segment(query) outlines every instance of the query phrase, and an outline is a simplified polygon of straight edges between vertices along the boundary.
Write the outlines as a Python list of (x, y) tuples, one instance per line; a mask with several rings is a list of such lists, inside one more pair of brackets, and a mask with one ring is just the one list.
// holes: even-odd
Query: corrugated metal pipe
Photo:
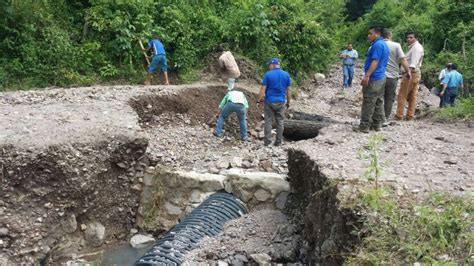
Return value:
[(231, 194), (223, 192), (219, 192), (210, 196), (175, 226), (134, 264), (137, 266), (154, 265), (180, 265), (185, 254), (196, 247), (202, 238), (206, 236), (215, 236), (223, 229), (223, 225), (228, 221), (240, 217), (248, 211), (242, 202)]

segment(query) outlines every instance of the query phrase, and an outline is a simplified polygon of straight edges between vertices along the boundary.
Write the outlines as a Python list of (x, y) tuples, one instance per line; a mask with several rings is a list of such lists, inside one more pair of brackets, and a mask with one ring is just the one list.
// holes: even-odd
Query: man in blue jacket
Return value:
[(263, 77), (262, 84), (259, 95), (259, 103), (264, 99), (264, 114), (265, 118), (264, 135), (265, 133), (264, 141), (264, 145), (267, 146), (271, 144), (272, 140), (272, 136), (271, 134), (273, 118), (274, 116), (276, 121), (277, 131), (276, 139), (274, 143), (275, 146), (280, 146), (283, 141), (284, 118), (285, 104), (286, 101), (286, 108), (289, 108), (290, 99), (291, 99), (289, 88), (292, 82), (289, 73), (280, 68), (280, 63), (278, 58), (273, 58), (267, 63), (270, 70), (266, 72)]
[(389, 49), (385, 41), (381, 36), (383, 29), (381, 26), (374, 26), (369, 28), (368, 33), (368, 40), (372, 43), (368, 50), (364, 66), (364, 70), (365, 74), (361, 82), (363, 95), (360, 124), (356, 130), (364, 133), (368, 133), (370, 128), (376, 131), (380, 131), (384, 120), (384, 104), (383, 95), (385, 83), (385, 72), (389, 57)]
[(152, 61), (149, 66), (145, 83), (145, 85), (151, 85), (151, 80), (152, 74), (158, 71), (158, 67), (160, 68), (161, 72), (163, 72), (165, 80), (165, 85), (169, 85), (168, 77), (167, 72), (167, 65), (166, 54), (164, 46), (160, 40), (157, 32), (152, 32), (152, 39), (148, 42), (148, 47), (143, 50), (147, 52), (153, 48), (153, 54)]
[(462, 92), (463, 88), (464, 90), (463, 77), (457, 70), (457, 66), (453, 63), (451, 66), (451, 70), (447, 73), (442, 82), (443, 88), (440, 94), (442, 98), (441, 107), (445, 107), (448, 105), (454, 106), (455, 100), (459, 93), (459, 88)]

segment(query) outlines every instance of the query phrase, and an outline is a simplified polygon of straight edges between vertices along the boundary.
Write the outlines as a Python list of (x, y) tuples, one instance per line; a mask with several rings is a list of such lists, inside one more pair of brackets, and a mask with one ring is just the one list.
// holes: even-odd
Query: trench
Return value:
[[(148, 140), (143, 138), (128, 139), (118, 138), (112, 141), (86, 144), (73, 144), (63, 147), (52, 147), (37, 154), (17, 150), (13, 147), (2, 147), (2, 176), (6, 181), (2, 181), (2, 191), (8, 191), (2, 199), (2, 205), (10, 209), (17, 209), (14, 216), (21, 217), (32, 213), (43, 214), (42, 223), (36, 227), (42, 238), (38, 244), (47, 248), (18, 255), (21, 261), (31, 261), (46, 265), (70, 260), (71, 254), (78, 254), (80, 258), (92, 261), (99, 259), (105, 264), (115, 261), (135, 260), (145, 252), (148, 246), (137, 251), (129, 247), (119, 248), (130, 235), (130, 230), (137, 227), (142, 231), (161, 236), (177, 223), (181, 215), (176, 215), (165, 221), (146, 216), (146, 211), (160, 219), (159, 214), (168, 202), (165, 195), (191, 195), (202, 183), (198, 182), (188, 189), (179, 186), (179, 179), (167, 185), (174, 190), (155, 190), (164, 185), (146, 181), (151, 176), (164, 176), (163, 180), (173, 180), (171, 173), (161, 174), (158, 169), (148, 173), (149, 168), (160, 169), (159, 165), (146, 155)], [(350, 249), (356, 241), (350, 238), (350, 223), (357, 223), (350, 210), (338, 209), (337, 188), (318, 172), (317, 165), (298, 151), (290, 150), (288, 154), (289, 180), (291, 191), (285, 204), (280, 208), (290, 219), (297, 229), (289, 234), (301, 236), (305, 243), (296, 241), (287, 254), (272, 254), (272, 260), (279, 263), (311, 262), (339, 264), (344, 257), (327, 255), (337, 251)], [(217, 86), (202, 90), (188, 89), (181, 92), (164, 95), (145, 95), (130, 99), (129, 103), (139, 117), (140, 126), (144, 128), (176, 123), (176, 114), (184, 115), (191, 125), (211, 124), (215, 114), (215, 107), (225, 93), (225, 87)], [(285, 127), (292, 130), (284, 133), (287, 139), (296, 141), (316, 137), (320, 129), (338, 122), (326, 117), (292, 112)], [(83, 235), (94, 225), (93, 221), (101, 221), (107, 229), (107, 240), (99, 245)], [(267, 188), (262, 183), (243, 189), (236, 183), (232, 194), (242, 199)], [(262, 111), (255, 108), (249, 111), (249, 123), (255, 127), (262, 125)], [(3, 250), (13, 248), (20, 237), (12, 236), (0, 236)], [(235, 117), (225, 124), (228, 134), (238, 135), (237, 121)], [(198, 192), (201, 201), (209, 193), (224, 189), (218, 186), (210, 191)], [(267, 206), (254, 198), (248, 201), (251, 206), (250, 211), (257, 206)], [(256, 105), (256, 95), (247, 93), (250, 105)], [(94, 255), (97, 250), (107, 250), (99, 255)], [(273, 196), (278, 197), (285, 193), (279, 191)], [(331, 232), (327, 236), (319, 232)], [(71, 164), (81, 166), (71, 168)], [(327, 251), (328, 246), (333, 249)]]

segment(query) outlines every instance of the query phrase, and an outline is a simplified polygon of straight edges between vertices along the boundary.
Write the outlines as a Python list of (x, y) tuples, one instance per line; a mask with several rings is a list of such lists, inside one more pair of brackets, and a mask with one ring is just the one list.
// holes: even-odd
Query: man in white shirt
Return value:
[(422, 64), (424, 54), (424, 50), (421, 44), (417, 40), (417, 36), (415, 32), (408, 32), (406, 35), (407, 41), (409, 45), (409, 50), (406, 56), (410, 68), (411, 74), (411, 78), (407, 78), (406, 72), (403, 72), (404, 76), (403, 76), (400, 88), (397, 99), (397, 109), (395, 117), (396, 120), (402, 120), (404, 116), (404, 111), (406, 102), (408, 102), (408, 107), (406, 115), (406, 120), (409, 121), (414, 119), (415, 110), (416, 106), (416, 102), (419, 84), (421, 77), (421, 73), (420, 68)]
[(410, 68), (400, 44), (392, 41), (392, 32), (388, 29), (384, 29), (383, 36), (384, 40), (389, 48), (389, 59), (385, 74), (386, 76), (386, 82), (384, 88), (384, 105), (385, 121), (381, 126), (388, 126), (388, 120), (391, 114), (393, 104), (395, 100), (397, 85), (398, 85), (399, 71), (399, 64), (401, 64), (404, 69), (408, 79), (412, 78), (411, 77)]
[(222, 44), (218, 46), (218, 50), (222, 53), (218, 60), (219, 66), (220, 67), (223, 79), (227, 81), (228, 91), (230, 91), (234, 88), (235, 84), (235, 79), (239, 77), (241, 73), (234, 57), (230, 51), (225, 51), (224, 45)]

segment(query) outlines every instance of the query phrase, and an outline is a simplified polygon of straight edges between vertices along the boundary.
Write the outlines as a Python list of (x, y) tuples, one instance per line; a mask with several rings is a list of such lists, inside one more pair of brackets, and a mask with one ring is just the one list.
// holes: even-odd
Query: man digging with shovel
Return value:
[(152, 74), (157, 72), (159, 66), (162, 73), (163, 71), (165, 81), (165, 85), (169, 85), (169, 82), (167, 72), (167, 65), (166, 54), (164, 46), (160, 40), (157, 32), (152, 32), (152, 39), (148, 42), (148, 47), (144, 49), (142, 47), (143, 52), (147, 52), (153, 48), (153, 55), (151, 63), (149, 65), (145, 83), (145, 85), (150, 85), (151, 83)]

